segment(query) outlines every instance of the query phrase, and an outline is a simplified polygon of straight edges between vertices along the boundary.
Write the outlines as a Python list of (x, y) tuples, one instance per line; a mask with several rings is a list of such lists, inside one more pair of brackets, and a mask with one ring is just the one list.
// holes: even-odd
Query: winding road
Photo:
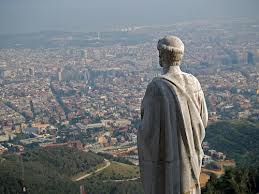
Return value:
[(109, 164), (111, 164), (109, 160), (105, 159), (104, 159), (106, 164), (105, 165), (105, 166), (99, 168), (93, 172), (89, 173), (86, 174), (79, 177), (74, 180), (75, 181), (79, 181), (88, 177), (94, 174), (95, 173), (99, 172), (105, 169), (111, 165)]
[[(110, 160), (104, 159), (106, 164), (105, 165), (105, 166), (99, 168), (93, 172), (85, 174), (73, 180), (75, 181), (76, 181), (76, 182), (84, 179), (90, 176), (91, 176), (96, 173), (102, 171), (111, 165), (111, 162), (109, 161)], [(138, 179), (141, 177), (137, 177), (133, 178), (125, 179), (109, 180), (105, 180), (102, 182), (120, 182), (129, 181), (133, 181)]]

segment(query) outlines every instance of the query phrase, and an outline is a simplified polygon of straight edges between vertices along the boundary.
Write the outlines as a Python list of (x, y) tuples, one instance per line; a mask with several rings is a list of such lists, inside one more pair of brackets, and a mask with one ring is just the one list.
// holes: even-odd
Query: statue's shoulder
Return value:
[(160, 88), (161, 89), (164, 85), (166, 82), (165, 83), (165, 78), (162, 76), (157, 76), (156, 78), (155, 76), (149, 84), (150, 87)]
[(157, 76), (159, 77), (154, 77), (151, 81), (150, 83), (149, 81), (148, 87), (158, 87), (159, 83), (161, 83), (162, 80), (161, 77)]
[(189, 73), (183, 72), (182, 71), (182, 75), (191, 80), (195, 82), (198, 82), (198, 79), (193, 75)]
[(156, 76), (158, 77), (154, 77), (150, 83), (151, 85), (151, 83), (155, 85), (159, 84), (159, 82), (160, 84), (162, 80), (163, 81), (161, 76)]
[(152, 80), (148, 85), (146, 90), (146, 94), (153, 96), (153, 95), (156, 96), (161, 95), (161, 84), (163, 81), (161, 78), (157, 77), (153, 78)]
[(192, 87), (199, 91), (201, 88), (201, 86), (199, 80), (193, 75), (189, 73), (184, 72), (182, 73), (185, 78), (186, 81), (188, 85), (194, 86)]

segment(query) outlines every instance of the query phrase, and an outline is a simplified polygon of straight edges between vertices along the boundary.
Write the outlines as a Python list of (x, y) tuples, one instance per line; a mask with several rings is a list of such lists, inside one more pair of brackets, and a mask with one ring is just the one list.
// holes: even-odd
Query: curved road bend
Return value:
[(94, 174), (95, 173), (99, 172), (105, 169), (111, 165), (109, 164), (111, 164), (109, 160), (105, 159), (104, 158), (106, 165), (104, 166), (99, 168), (93, 172), (83, 175), (76, 179), (75, 180), (75, 181), (79, 181), (88, 177)]

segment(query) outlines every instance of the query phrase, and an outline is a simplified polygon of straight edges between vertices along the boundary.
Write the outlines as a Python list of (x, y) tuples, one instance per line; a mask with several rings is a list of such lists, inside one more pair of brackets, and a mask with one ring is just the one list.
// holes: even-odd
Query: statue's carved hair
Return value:
[(177, 37), (173, 36), (165, 36), (165, 37), (159, 40), (157, 46), (157, 48), (159, 51), (162, 63), (166, 63), (168, 65), (179, 65), (184, 53), (184, 45), (182, 41)]

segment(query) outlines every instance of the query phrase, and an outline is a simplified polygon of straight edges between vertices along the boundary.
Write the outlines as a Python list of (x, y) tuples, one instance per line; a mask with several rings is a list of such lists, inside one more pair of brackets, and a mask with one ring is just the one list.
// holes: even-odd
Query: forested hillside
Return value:
[(78, 193), (79, 188), (78, 184), (72, 182), (70, 178), (72, 175), (90, 170), (99, 164), (103, 162), (103, 157), (97, 155), (91, 152), (85, 153), (73, 148), (65, 147), (61, 147), (59, 148), (39, 148), (26, 152), (20, 156), (14, 155), (14, 154), (2, 156), (0, 166), (0, 193), (17, 193), (13, 191), (20, 191), (23, 186), (27, 187), (28, 193), (40, 193), (44, 194), (49, 193)]
[(240, 165), (258, 166), (259, 162), (259, 122), (253, 122), (246, 120), (241, 120), (239, 121), (225, 121), (219, 122), (212, 124), (207, 128), (205, 141), (208, 141), (212, 148), (225, 153), (229, 159), (233, 159)]
[(209, 142), (211, 148), (215, 149), (222, 152), (226, 154), (228, 159), (234, 159), (237, 163), (237, 168), (227, 169), (224, 176), (218, 178), (212, 176), (206, 187), (203, 191), (204, 194), (235, 194), (255, 194), (259, 192), (259, 140), (259, 121), (238, 120), (240, 121), (223, 121), (215, 123), (211, 125), (207, 128), (205, 140)]
[(259, 190), (259, 168), (252, 167), (243, 167), (241, 168), (235, 168), (227, 169), (225, 173), (226, 174), (219, 178), (217, 178), (214, 176), (211, 177), (205, 189), (204, 188), (202, 194), (258, 194)]
[[(103, 157), (92, 152), (83, 152), (73, 148), (65, 147), (60, 147), (58, 148), (36, 148), (21, 155), (9, 154), (5, 154), (0, 157), (0, 193), (8, 194), (21, 193), (24, 187), (26, 188), (26, 193), (33, 194), (78, 194), (80, 185), (84, 185), (87, 193), (95, 194), (111, 194), (139, 194), (143, 193), (142, 186), (138, 179), (130, 181), (125, 181), (128, 179), (139, 177), (139, 171), (137, 166), (113, 161), (113, 158), (108, 158), (111, 164), (111, 165), (104, 170), (95, 174), (95, 173), (90, 177), (78, 182), (72, 181), (72, 177), (77, 174), (92, 172), (105, 161)], [(113, 180), (124, 180), (119, 182)], [(106, 180), (110, 180), (107, 183)]]
[(62, 147), (58, 148), (51, 148), (43, 149), (45, 148), (34, 149), (33, 151), (27, 152), (22, 155), (23, 161), (31, 161), (36, 162), (36, 161), (41, 163), (45, 166), (49, 168), (53, 168), (62, 174), (70, 177), (81, 172), (84, 172), (93, 168), (104, 161), (104, 158), (92, 152), (83, 152), (78, 150), (74, 148), (65, 147)]

